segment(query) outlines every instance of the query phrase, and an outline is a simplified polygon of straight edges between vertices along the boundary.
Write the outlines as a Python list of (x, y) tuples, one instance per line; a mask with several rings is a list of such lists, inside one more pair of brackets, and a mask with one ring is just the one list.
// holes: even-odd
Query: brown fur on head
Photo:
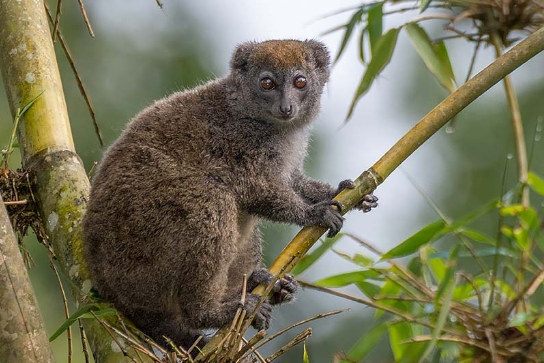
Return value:
[(291, 68), (300, 67), (308, 69), (321, 68), (328, 68), (330, 62), (330, 58), (328, 52), (323, 44), (314, 40), (298, 41), (300, 40), (269, 40), (262, 42), (247, 42), (242, 44), (235, 50), (231, 64), (232, 68), (245, 68), (249, 64), (257, 64), (264, 68), (268, 68), (280, 70), (287, 70)]

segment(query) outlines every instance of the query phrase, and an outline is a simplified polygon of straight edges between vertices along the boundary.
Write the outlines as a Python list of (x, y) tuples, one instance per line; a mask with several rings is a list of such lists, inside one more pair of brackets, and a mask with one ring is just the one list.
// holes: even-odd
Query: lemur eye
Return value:
[(260, 82), (260, 86), (265, 90), (270, 90), (274, 89), (276, 85), (272, 79), (268, 78), (262, 78)]
[(307, 81), (305, 77), (303, 76), (297, 76), (294, 80), (294, 82), (293, 83), (296, 88), (301, 89), (305, 87), (307, 83)]

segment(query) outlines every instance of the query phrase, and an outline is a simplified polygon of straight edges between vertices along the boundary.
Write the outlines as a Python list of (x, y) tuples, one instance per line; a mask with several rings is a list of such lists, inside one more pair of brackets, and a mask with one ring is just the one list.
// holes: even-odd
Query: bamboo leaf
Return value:
[(362, 7), (356, 12), (354, 14), (350, 19), (348, 23), (344, 26), (346, 30), (345, 31), (344, 36), (341, 42), (340, 48), (336, 57), (333, 63), (336, 63), (342, 54), (351, 36), (355, 26), (357, 23), (361, 22), (363, 14), (366, 12), (366, 7)]
[(353, 256), (337, 251), (333, 249), (332, 248), (332, 252), (333, 252), (340, 257), (357, 265), (362, 267), (367, 268), (371, 267), (374, 263), (375, 261), (371, 258), (357, 253)]
[(419, 7), (420, 13), (424, 12), (428, 7), (430, 4), (431, 0), (420, 0), (420, 1)]
[(25, 105), (23, 107), (17, 114), (19, 116), (23, 116), (28, 110), (42, 95), (45, 91), (46, 90), (43, 90), (36, 96), (32, 99)]
[(464, 235), (468, 237), (474, 241), (487, 244), (496, 245), (496, 240), (478, 231), (473, 230), (469, 229), (463, 229), (459, 231), (462, 235)]
[(371, 298), (378, 295), (380, 293), (381, 287), (373, 283), (372, 283), (365, 281), (359, 281), (354, 283), (362, 293)]
[(465, 227), (472, 222), (490, 211), (498, 207), (499, 204), (498, 201), (493, 200), (474, 210), (468, 213), (464, 216), (458, 219), (453, 222), (444, 230), (444, 234), (446, 234), (457, 230), (462, 227)]
[(357, 102), (369, 89), (374, 80), (390, 61), (396, 44), (400, 28), (392, 28), (378, 39), (371, 59), (357, 89), (349, 110), (346, 120), (350, 118)]
[(442, 235), (441, 231), (445, 228), (445, 223), (443, 220), (439, 220), (428, 225), (424, 227), (413, 235), (400, 244), (390, 250), (384, 254), (380, 259), (383, 260), (401, 257), (409, 255), (417, 252), (420, 247), (430, 242), (435, 239), (437, 235)]
[(529, 172), (527, 182), (530, 187), (537, 193), (543, 196), (544, 196), (544, 180), (539, 177), (539, 176), (532, 172)]
[(401, 322), (389, 325), (389, 330), (390, 345), (394, 355), (396, 362), (418, 362), (420, 357), (424, 350), (425, 346), (420, 343), (415, 343), (407, 344), (406, 342), (421, 333), (421, 328), (415, 324), (407, 322)]
[(80, 318), (91, 319), (95, 317), (103, 317), (114, 316), (118, 314), (117, 310), (114, 308), (106, 308), (104, 309), (96, 310), (94, 311), (94, 315), (90, 313), (86, 313), (80, 316)]
[(455, 78), (448, 51), (444, 41), (436, 41), (432, 43), (434, 50), (438, 57), (442, 65), (442, 68), (445, 73), (452, 81), (455, 87)]
[[(450, 311), (450, 308), (454, 291), (458, 281), (458, 277), (456, 275), (453, 279), (449, 277), (445, 282), (443, 291), (444, 293), (441, 302), (435, 301), (440, 308), (439, 315), (434, 328), (432, 332), (431, 339), (428, 343), (426, 348), (420, 360), (421, 361), (425, 359), (432, 351), (436, 345), (436, 341), (437, 342), (445, 325), (448, 316)], [(438, 298), (438, 292), (437, 295)]]
[(358, 271), (350, 272), (328, 277), (317, 281), (313, 284), (320, 286), (327, 287), (342, 287), (354, 283), (367, 280), (368, 279), (377, 279), (381, 277), (381, 275), (379, 272), (372, 270), (364, 270), (362, 271)]
[(363, 64), (366, 64), (365, 58), (366, 60), (365, 53), (365, 42), (366, 28), (364, 28), (361, 32), (359, 38), (359, 57)]
[(348, 352), (347, 356), (351, 362), (358, 362), (364, 359), (376, 346), (376, 345), (383, 337), (388, 328), (388, 325), (384, 323), (380, 323), (374, 327), (360, 338)]
[(377, 45), (378, 41), (382, 35), (383, 29), (383, 3), (379, 3), (369, 7), (367, 15), (367, 25), (366, 29), (368, 33), (369, 42), (370, 44), (371, 54), (373, 55)]
[[(441, 55), (438, 54), (436, 49), (433, 45), (428, 35), (424, 29), (416, 23), (409, 23), (405, 25), (405, 27), (407, 33), (414, 46), (416, 51), (424, 63), (427, 68), (443, 87), (451, 93), (455, 90), (450, 64), (449, 70), (445, 64), (444, 56), (447, 56), (447, 52), (444, 53), (445, 46), (437, 48), (441, 51)], [(449, 65), (449, 57), (447, 62)]]
[(440, 284), (437, 291), (435, 295), (435, 305), (440, 306), (440, 301), (445, 293), (450, 287), (451, 282), (454, 277), (454, 273), (456, 268), (458, 255), (459, 255), (459, 245), (454, 246), (446, 265), (447, 269), (441, 279)]
[(79, 309), (68, 318), (53, 334), (49, 339), (50, 342), (54, 341), (54, 340), (70, 327), (75, 321), (80, 318), (86, 313), (87, 313), (94, 308), (96, 309), (96, 305), (94, 304), (89, 304), (84, 306)]

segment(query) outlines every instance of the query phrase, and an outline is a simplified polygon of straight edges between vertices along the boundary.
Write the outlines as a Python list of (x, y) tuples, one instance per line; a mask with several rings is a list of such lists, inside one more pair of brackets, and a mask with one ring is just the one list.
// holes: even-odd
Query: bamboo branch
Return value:
[(9, 216), (0, 196), (0, 299), (1, 303), (0, 314), (0, 360), (4, 363), (52, 363), (54, 360), (46, 334), (44, 324), (26, 268), (14, 233), (11, 227)]
[[(86, 304), (91, 285), (82, 253), (81, 220), (85, 209), (89, 191), (89, 181), (80, 159), (75, 152), (61, 81), (43, 2), (31, 0), (0, 0), (0, 67), (12, 115), (39, 94), (44, 92), (21, 118), (18, 129), (18, 137), (24, 166), (30, 173), (30, 178), (39, 209), (63, 274), (70, 279), (72, 295), (79, 304)], [(84, 319), (83, 323), (96, 363), (120, 362), (127, 358), (120, 352), (114, 350), (115, 344), (112, 339), (94, 319)], [(131, 348), (127, 347), (127, 352), (132, 353)]]

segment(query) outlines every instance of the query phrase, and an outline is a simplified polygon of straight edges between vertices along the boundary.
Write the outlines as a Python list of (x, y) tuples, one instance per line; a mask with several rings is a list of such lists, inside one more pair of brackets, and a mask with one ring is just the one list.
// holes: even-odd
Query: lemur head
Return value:
[(300, 41), (296, 40), (270, 40), (259, 43), (255, 42), (244, 43), (237, 47), (232, 57), (231, 64), (231, 75), (236, 87), (236, 103), (243, 116), (258, 121), (272, 123), (281, 127), (304, 125), (312, 121), (317, 114), (324, 85), (328, 81), (330, 57), (326, 47), (320, 42), (313, 40)]

